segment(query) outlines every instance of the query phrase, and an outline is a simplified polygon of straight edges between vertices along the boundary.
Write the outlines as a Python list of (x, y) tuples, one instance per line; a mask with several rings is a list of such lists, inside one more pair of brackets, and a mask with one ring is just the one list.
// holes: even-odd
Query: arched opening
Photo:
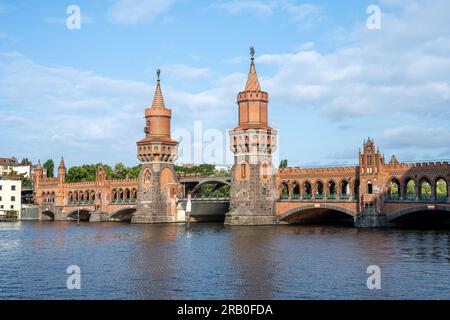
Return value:
[(355, 180), (354, 185), (354, 200), (359, 200), (360, 188), (360, 182), (359, 180)]
[(428, 206), (424, 206), (420, 207), (405, 209), (393, 214), (390, 219), (390, 223), (391, 223), (397, 227), (403, 228), (426, 229), (450, 229), (450, 208), (448, 207), (438, 205), (432, 209)]
[(129, 203), (131, 199), (131, 193), (129, 189), (126, 189), (125, 192), (125, 202)]
[(137, 202), (137, 191), (134, 187), (132, 190), (132, 202)]
[(74, 203), (78, 203), (79, 199), (78, 194), (76, 191), (73, 195), (74, 197)]
[(123, 202), (124, 200), (124, 193), (122, 189), (119, 189), (118, 194), (118, 196), (119, 202)]
[(94, 203), (95, 201), (95, 192), (96, 191), (92, 190), (91, 191), (90, 199), (91, 203)]
[(300, 193), (301, 195), (300, 186), (298, 182), (294, 182), (292, 188), (292, 193), (291, 198), (294, 199), (300, 199)]
[(118, 201), (118, 194), (116, 189), (113, 189), (112, 192), (112, 202), (115, 203)]
[(174, 181), (173, 172), (172, 170), (166, 167), (161, 171), (160, 178), (160, 182), (161, 190), (166, 193), (167, 197), (167, 199), (170, 199), (176, 196), (176, 189), (172, 188), (171, 187)]
[(311, 199), (312, 197), (312, 186), (310, 182), (306, 181), (305, 183), (304, 181), (303, 189), (304, 187), (303, 199)]
[(448, 197), (448, 187), (446, 179), (440, 178), (436, 181), (436, 200), (439, 201), (446, 201)]
[(46, 210), (42, 212), (42, 220), (53, 221), (54, 221), (55, 214), (52, 211)]
[(323, 199), (324, 187), (322, 182), (321, 181), (317, 181), (316, 186), (316, 193), (315, 198), (320, 200)]
[(74, 221), (78, 221), (78, 214), (79, 216), (79, 221), (82, 222), (89, 222), (91, 213), (89, 210), (85, 209), (78, 209), (71, 211), (67, 216), (70, 220)]
[(282, 182), (280, 186), (280, 198), (283, 199), (289, 199), (289, 188), (287, 183), (283, 182)]
[(388, 191), (388, 195), (389, 199), (394, 200), (399, 200), (400, 198), (400, 182), (395, 178), (393, 178), (390, 183), (389, 186)]
[(416, 185), (415, 181), (411, 178), (410, 178), (406, 180), (405, 189), (405, 196), (407, 200), (415, 200), (416, 198)]
[(419, 199), (422, 200), (427, 201), (431, 200), (432, 194), (432, 189), (431, 184), (428, 178), (422, 178), (419, 183)]
[(368, 181), (367, 186), (367, 190), (368, 194), (373, 194), (373, 186), (371, 181)]
[(69, 192), (68, 195), (68, 203), (71, 204), (75, 201), (73, 201), (73, 196), (72, 192)]
[(343, 200), (347, 200), (351, 197), (350, 196), (349, 184), (347, 180), (343, 180), (341, 183), (340, 194), (340, 199)]
[(135, 208), (122, 208), (124, 209), (120, 209), (114, 212), (110, 215), (110, 219), (111, 221), (122, 222), (130, 222), (132, 218), (133, 213), (137, 212)]
[(333, 181), (329, 181), (328, 184), (328, 198), (329, 200), (333, 200), (336, 199), (336, 183)]
[(90, 196), (89, 195), (89, 191), (86, 190), (84, 194), (85, 198), (85, 203), (89, 204)]
[[(193, 198), (201, 199), (210, 198), (229, 198), (230, 194), (230, 185), (224, 182), (220, 181), (208, 181), (201, 183), (197, 184), (194, 188), (189, 191), (188, 194), (191, 194)], [(173, 195), (175, 191), (171, 191)]]
[(330, 205), (326, 205), (322, 204), (319, 208), (313, 205), (309, 206), (304, 206), (297, 209), (294, 209), (281, 216), (281, 221), (286, 222), (290, 224), (313, 225), (330, 225), (347, 226), (351, 227), (354, 226), (354, 214), (348, 210), (336, 206)]

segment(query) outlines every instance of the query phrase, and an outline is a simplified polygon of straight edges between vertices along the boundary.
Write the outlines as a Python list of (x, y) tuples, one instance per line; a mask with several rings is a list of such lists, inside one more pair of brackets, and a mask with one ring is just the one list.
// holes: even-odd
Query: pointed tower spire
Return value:
[(261, 90), (254, 62), (254, 58), (255, 50), (253, 46), (250, 49), (251, 59), (251, 63), (247, 81), (245, 89), (245, 91), (261, 91)]
[(65, 168), (65, 165), (63, 156), (62, 156), (60, 161), (59, 168)]
[(161, 70), (159, 69), (157, 69), (157, 84), (153, 101), (152, 106), (151, 108), (156, 109), (165, 109), (165, 105), (161, 89), (160, 82), (160, 78)]

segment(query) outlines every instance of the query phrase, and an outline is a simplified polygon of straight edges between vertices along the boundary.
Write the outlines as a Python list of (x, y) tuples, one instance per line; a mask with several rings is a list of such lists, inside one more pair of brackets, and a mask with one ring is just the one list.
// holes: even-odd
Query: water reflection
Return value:
[[(86, 223), (47, 222), (34, 223), (0, 224), (0, 298), (45, 299), (308, 299), (420, 299), (450, 299), (450, 232), (445, 230), (359, 230), (354, 228), (318, 226), (228, 227), (219, 224), (163, 225), (134, 225), (115, 223), (90, 224)], [(82, 291), (70, 291), (65, 288), (66, 268), (73, 263), (79, 265), (82, 271)], [(382, 272), (382, 291), (369, 291), (366, 287), (367, 267), (373, 264), (380, 265)]]

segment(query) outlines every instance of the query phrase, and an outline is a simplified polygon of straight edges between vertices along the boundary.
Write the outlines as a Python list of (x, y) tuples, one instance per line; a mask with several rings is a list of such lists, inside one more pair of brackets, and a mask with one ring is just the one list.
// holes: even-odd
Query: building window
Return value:
[(14, 209), (14, 205), (12, 205), (11, 204), (10, 209)]
[(241, 177), (242, 179), (246, 178), (246, 164), (244, 163), (242, 164), (241, 165)]
[(12, 191), (15, 191), (16, 190), (16, 186), (14, 185), (12, 185), (11, 188)]
[(0, 201), (2, 201), (2, 197), (0, 195)]
[(0, 209), (4, 209), (4, 205), (0, 205)]
[(15, 202), (15, 196), (11, 196), (11, 201), (14, 202)]
[(2, 185), (0, 185), (0, 192), (2, 189)]
[(371, 182), (369, 180), (368, 185), (368, 194), (373, 194), (373, 187)]

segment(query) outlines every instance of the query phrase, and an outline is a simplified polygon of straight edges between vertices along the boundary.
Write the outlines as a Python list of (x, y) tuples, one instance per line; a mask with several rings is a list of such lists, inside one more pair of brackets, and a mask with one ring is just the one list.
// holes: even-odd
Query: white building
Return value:
[(31, 166), (29, 165), (24, 165), (6, 164), (2, 164), (4, 165), (0, 165), (0, 176), (8, 175), (11, 174), (22, 175), (25, 177), (30, 179), (31, 175)]
[(6, 215), (10, 211), (16, 211), (20, 221), (21, 215), (21, 183), (20, 179), (16, 179), (3, 177), (0, 177), (0, 215)]

